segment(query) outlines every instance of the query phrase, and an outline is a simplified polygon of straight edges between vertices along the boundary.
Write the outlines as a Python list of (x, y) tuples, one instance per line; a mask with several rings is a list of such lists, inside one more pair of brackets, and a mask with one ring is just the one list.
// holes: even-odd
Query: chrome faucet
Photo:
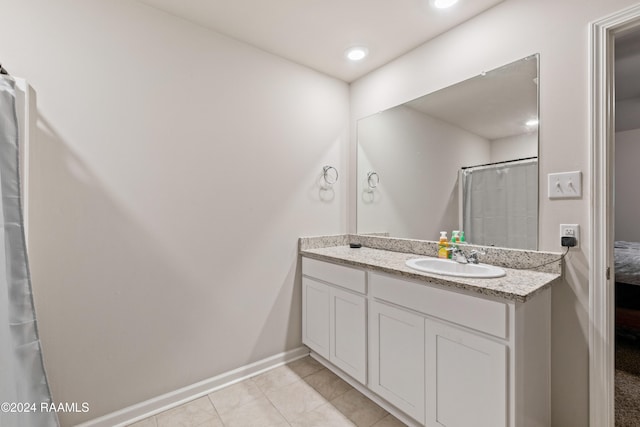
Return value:
[(464, 264), (470, 263), (473, 264), (479, 264), (478, 255), (484, 255), (487, 253), (477, 250), (473, 250), (467, 255), (463, 250), (458, 247), (454, 246), (454, 247), (446, 249), (452, 253), (451, 259), (459, 263)]
[(453, 246), (453, 247), (446, 249), (451, 252), (451, 259), (457, 262), (462, 264), (466, 264), (469, 262), (466, 256), (462, 250), (456, 246)]
[(487, 253), (485, 252), (484, 252), (476, 250), (472, 250), (470, 254), (466, 257), (468, 262), (471, 263), (475, 264), (479, 264), (478, 254), (479, 255), (484, 255)]

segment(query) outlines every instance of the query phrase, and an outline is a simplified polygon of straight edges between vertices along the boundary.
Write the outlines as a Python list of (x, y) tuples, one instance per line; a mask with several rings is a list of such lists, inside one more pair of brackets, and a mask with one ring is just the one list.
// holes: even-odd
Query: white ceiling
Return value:
[(404, 104), (410, 107), (487, 139), (492, 140), (528, 133), (537, 128), (524, 125), (527, 121), (538, 118), (537, 60), (535, 56), (531, 56), (451, 86)]
[[(429, 0), (138, 0), (146, 4), (245, 42), (267, 51), (348, 82), (356, 79), (504, 0), (459, 0), (457, 4), (446, 10), (432, 8)], [(369, 57), (358, 63), (353, 63), (344, 58), (344, 51), (352, 45), (365, 45), (370, 51)]]

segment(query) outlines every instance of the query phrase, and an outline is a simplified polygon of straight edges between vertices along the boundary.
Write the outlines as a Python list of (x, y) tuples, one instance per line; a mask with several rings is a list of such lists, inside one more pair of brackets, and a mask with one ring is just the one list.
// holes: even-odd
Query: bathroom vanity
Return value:
[[(405, 421), (413, 425), (459, 427), (550, 426), (550, 287), (560, 276), (560, 263), (544, 272), (505, 268), (505, 277), (486, 279), (460, 278), (420, 272), (406, 266), (406, 260), (423, 256), (430, 246), (418, 254), (368, 247), (353, 249), (346, 245), (307, 247), (301, 244), (303, 301), (303, 341), (312, 351), (312, 356)], [(522, 261), (524, 252), (513, 255)]]

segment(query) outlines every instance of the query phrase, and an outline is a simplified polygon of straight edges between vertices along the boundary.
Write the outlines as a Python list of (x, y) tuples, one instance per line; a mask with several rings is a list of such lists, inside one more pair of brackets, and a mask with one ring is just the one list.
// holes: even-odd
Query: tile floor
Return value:
[(310, 357), (306, 357), (215, 392), (131, 425), (130, 427), (276, 427), (284, 426), (299, 427), (340, 427), (344, 426), (373, 427), (397, 427), (405, 425), (369, 399)]

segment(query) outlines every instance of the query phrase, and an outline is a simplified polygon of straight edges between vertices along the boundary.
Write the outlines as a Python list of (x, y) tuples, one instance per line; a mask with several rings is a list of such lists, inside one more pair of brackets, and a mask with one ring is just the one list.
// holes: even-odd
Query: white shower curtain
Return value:
[(49, 389), (45, 374), (35, 316), (27, 258), (21, 205), (20, 182), (19, 175), (18, 118), (16, 108), (16, 83), (11, 77), (2, 75), (0, 81), (0, 300), (0, 427), (46, 427), (58, 425), (57, 414), (44, 410), (51, 401)]
[(463, 197), (463, 228), (468, 243), (491, 246), (537, 250), (538, 222), (538, 168), (537, 159), (526, 160), (464, 169), (462, 173)]

